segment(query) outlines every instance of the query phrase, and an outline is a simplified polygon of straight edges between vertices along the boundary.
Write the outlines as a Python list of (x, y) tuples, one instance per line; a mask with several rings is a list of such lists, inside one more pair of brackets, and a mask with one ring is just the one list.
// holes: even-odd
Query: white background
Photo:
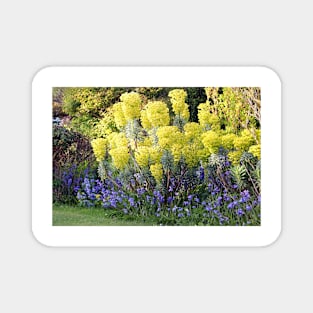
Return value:
[[(260, 2), (242, 1), (181, 1), (177, 2), (119, 1), (78, 1), (71, 3), (63, 1), (2, 1), (0, 5), (1, 58), (0, 63), (1, 103), (1, 212), (0, 227), (1, 261), (0, 278), (1, 296), (0, 309), (4, 312), (168, 312), (268, 312), (287, 311), (312, 312), (312, 219), (313, 215), (312, 196), (311, 134), (313, 50), (311, 46), (312, 10), (309, 1), (264, 1)], [(36, 71), (48, 65), (267, 65), (279, 73), (283, 83), (283, 229), (281, 237), (275, 244), (265, 248), (159, 248), (129, 249), (113, 248), (46, 248), (35, 241), (31, 233), (31, 81)]]

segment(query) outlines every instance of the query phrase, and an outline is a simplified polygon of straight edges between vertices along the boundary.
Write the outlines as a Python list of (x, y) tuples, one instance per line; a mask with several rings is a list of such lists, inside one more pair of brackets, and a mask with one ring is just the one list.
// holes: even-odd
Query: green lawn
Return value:
[(151, 220), (147, 220), (139, 219), (133, 220), (126, 216), (124, 216), (122, 212), (118, 212), (110, 210), (106, 210), (99, 208), (84, 208), (77, 206), (62, 205), (54, 204), (53, 207), (53, 226), (147, 226), (158, 225)]

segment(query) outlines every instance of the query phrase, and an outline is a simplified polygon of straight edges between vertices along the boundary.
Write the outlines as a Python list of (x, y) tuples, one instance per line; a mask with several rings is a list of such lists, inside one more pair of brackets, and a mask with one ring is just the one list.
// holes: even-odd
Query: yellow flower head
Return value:
[(91, 145), (97, 161), (100, 162), (105, 158), (106, 151), (107, 149), (107, 145), (108, 143), (106, 139), (102, 138), (98, 138), (91, 141)]
[(127, 123), (127, 121), (123, 112), (122, 107), (122, 103), (120, 102), (113, 104), (113, 114), (115, 123), (118, 128), (123, 128)]
[(200, 152), (203, 148), (203, 147), (201, 143), (191, 143), (183, 147), (183, 156), (185, 161), (189, 167), (192, 167), (197, 166), (200, 160)]
[(121, 170), (125, 168), (129, 160), (129, 156), (130, 157), (128, 149), (125, 147), (118, 147), (120, 148), (115, 148), (110, 150), (109, 153), (110, 154), (112, 158), (113, 164), (116, 168)]
[(144, 110), (141, 113), (141, 121), (144, 128), (148, 130), (154, 127), (166, 126), (169, 125), (170, 119), (169, 114), (169, 110), (165, 102), (159, 101), (149, 101)]
[(122, 94), (120, 98), (121, 100), (121, 107), (126, 120), (126, 121), (141, 117), (140, 116), (141, 106), (141, 98), (139, 94), (135, 92), (129, 92), (131, 93), (126, 93)]
[(149, 147), (143, 146), (139, 147), (135, 153), (135, 157), (137, 164), (141, 167), (147, 167), (149, 164), (150, 153), (149, 152)]
[(245, 129), (241, 132), (240, 136), (237, 136), (234, 140), (234, 147), (239, 150), (242, 151), (248, 151), (248, 150), (250, 146), (255, 144), (255, 141), (251, 133), (246, 129)]
[(261, 146), (259, 143), (258, 145), (254, 145), (250, 146), (249, 151), (251, 153), (260, 160), (261, 158)]
[(221, 137), (221, 143), (223, 147), (229, 150), (233, 149), (234, 145), (234, 141), (236, 137), (236, 135), (232, 133), (228, 133), (230, 134), (226, 134), (222, 136)]
[(157, 163), (161, 161), (162, 152), (155, 147), (140, 146), (135, 153), (135, 157), (137, 164), (141, 167), (147, 167), (152, 164)]
[(209, 130), (202, 135), (202, 142), (207, 153), (207, 157), (208, 156), (213, 153), (217, 153), (219, 148), (221, 145), (221, 139), (219, 135), (215, 131), (211, 130)]
[(236, 165), (239, 164), (240, 159), (242, 154), (242, 151), (238, 151), (237, 149), (237, 151), (233, 151), (228, 153), (228, 157), (229, 159), (232, 163), (232, 164)]
[(186, 123), (184, 127), (185, 136), (187, 141), (190, 142), (198, 141), (200, 138), (202, 132), (200, 124), (193, 122), (188, 122), (190, 123)]
[(182, 89), (175, 89), (169, 92), (170, 102), (171, 100), (173, 110), (175, 114), (180, 116), (187, 120), (189, 119), (189, 113), (188, 106), (185, 102), (186, 96), (187, 98), (187, 92)]
[(198, 119), (200, 124), (203, 128), (207, 129), (207, 127), (211, 127), (209, 128), (213, 130), (218, 130), (220, 129), (219, 118), (215, 115), (212, 113), (210, 113), (210, 106), (209, 102), (207, 102), (205, 103), (199, 104), (198, 109)]
[(154, 164), (150, 166), (150, 170), (153, 177), (155, 178), (156, 182), (160, 182), (163, 176), (163, 169), (162, 164), (158, 163), (156, 164)]
[(124, 147), (126, 148), (128, 147), (128, 143), (127, 139), (125, 135), (125, 133), (120, 132), (122, 133), (112, 132), (108, 137), (108, 141), (110, 145), (111, 150), (112, 149), (120, 147)]
[(163, 149), (169, 149), (175, 144), (182, 144), (184, 139), (183, 135), (179, 130), (177, 126), (161, 126), (157, 131), (158, 142), (159, 146)]

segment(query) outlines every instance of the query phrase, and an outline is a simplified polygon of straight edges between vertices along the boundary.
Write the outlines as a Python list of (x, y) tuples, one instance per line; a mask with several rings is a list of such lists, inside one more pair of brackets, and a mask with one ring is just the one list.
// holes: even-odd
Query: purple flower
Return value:
[(240, 208), (237, 210), (237, 215), (241, 217), (242, 216), (245, 214), (243, 210)]
[(130, 197), (128, 200), (131, 207), (132, 205), (132, 207), (136, 205), (135, 204), (134, 198)]
[(212, 211), (212, 208), (209, 203), (205, 208), (205, 210), (209, 212)]
[(180, 213), (177, 215), (179, 218), (184, 217), (184, 214), (182, 213)]
[(123, 210), (124, 214), (128, 214), (128, 211), (125, 207)]
[(246, 209), (247, 211), (251, 211), (252, 207), (250, 205), (246, 205)]
[(239, 194), (241, 194), (241, 200), (240, 198), (239, 202), (244, 203), (248, 201), (250, 197), (249, 191), (247, 190), (245, 190)]
[(229, 209), (233, 209), (238, 203), (238, 201), (232, 201), (234, 202), (229, 203), (227, 207)]
[(199, 177), (200, 181), (203, 181), (204, 179), (204, 169), (201, 165), (199, 172)]

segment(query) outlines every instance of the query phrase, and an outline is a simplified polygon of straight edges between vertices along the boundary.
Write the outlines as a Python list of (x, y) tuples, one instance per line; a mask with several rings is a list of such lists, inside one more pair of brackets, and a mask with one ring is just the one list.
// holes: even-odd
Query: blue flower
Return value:
[(182, 213), (180, 213), (177, 215), (179, 218), (184, 217), (184, 214)]
[(201, 166), (199, 170), (199, 177), (200, 181), (203, 181), (204, 179), (204, 168)]
[(239, 202), (244, 203), (248, 201), (250, 197), (249, 191), (247, 190), (245, 190), (239, 194), (241, 194), (241, 200), (240, 198)]
[(205, 210), (209, 212), (212, 211), (212, 208), (209, 203), (205, 208)]
[(237, 207), (238, 201), (237, 202), (236, 200), (228, 204), (227, 208), (229, 209), (233, 209), (236, 205)]
[(237, 215), (241, 217), (242, 216), (245, 214), (243, 210), (240, 208), (239, 208), (236, 213), (237, 213)]
[(246, 205), (246, 209), (247, 211), (251, 211), (252, 207), (250, 205)]
[(135, 204), (134, 198), (130, 197), (128, 200), (131, 207), (132, 205), (132, 207), (136, 205)]

